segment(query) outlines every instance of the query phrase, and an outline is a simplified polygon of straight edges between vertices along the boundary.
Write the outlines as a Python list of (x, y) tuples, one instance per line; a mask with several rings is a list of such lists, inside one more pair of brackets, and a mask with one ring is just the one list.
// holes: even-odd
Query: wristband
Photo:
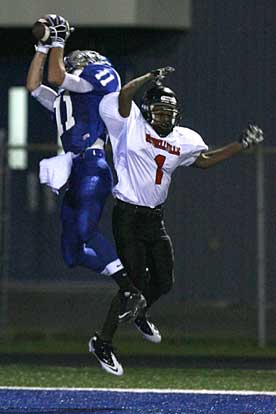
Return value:
[(44, 45), (40, 43), (36, 45), (35, 46), (35, 51), (47, 55), (49, 51), (49, 47), (48, 46), (44, 46)]
[(51, 46), (55, 48), (64, 48), (65, 46), (65, 42), (56, 41), (52, 41), (52, 42)]

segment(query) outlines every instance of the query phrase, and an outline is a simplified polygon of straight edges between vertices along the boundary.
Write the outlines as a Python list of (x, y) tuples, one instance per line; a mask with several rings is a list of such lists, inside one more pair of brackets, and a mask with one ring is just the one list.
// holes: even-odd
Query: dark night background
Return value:
[[(276, 125), (275, 110), (276, 72), (275, 45), (275, 27), (276, 3), (271, 0), (232, 1), (222, 0), (195, 0), (192, 4), (192, 26), (188, 31), (108, 28), (95, 29), (88, 27), (78, 28), (68, 41), (66, 52), (76, 49), (95, 49), (111, 59), (121, 75), (123, 81), (164, 65), (173, 65), (176, 69), (175, 75), (168, 78), (167, 83), (178, 95), (182, 110), (182, 124), (198, 131), (211, 148), (224, 145), (238, 138), (241, 131), (249, 121), (258, 124), (265, 132), (265, 169), (267, 297), (272, 325), (276, 290), (275, 239), (275, 155), (270, 149), (274, 146)], [(255, 152), (239, 156), (207, 171), (190, 168), (176, 170), (166, 206), (167, 226), (174, 243), (176, 259), (175, 268), (176, 284), (173, 292), (157, 305), (156, 313), (164, 314), (162, 304), (175, 303), (179, 315), (189, 311), (189, 306), (216, 305), (218, 325), (226, 323), (219, 315), (230, 309), (229, 333), (255, 335), (254, 315), (257, 293), (256, 168)], [(107, 282), (87, 271), (79, 269), (69, 270), (63, 264), (59, 250), (59, 198), (54, 198), (38, 185), (38, 208), (30, 209), (28, 201), (28, 177), (33, 173), (37, 176), (39, 160), (53, 153), (29, 152), (29, 167), (27, 171), (12, 171), (9, 192), (9, 218), (8, 273), (11, 286), (32, 284), (43, 286), (54, 280), (60, 285), (68, 286), (68, 281), (86, 283), (91, 280), (91, 295), (96, 286), (106, 286)], [(8, 131), (7, 103), (8, 89), (12, 86), (24, 86), (28, 67), (34, 51), (34, 43), (30, 28), (0, 28), (1, 57), (0, 100), (1, 105), (0, 128)], [(28, 143), (56, 143), (55, 132), (49, 114), (30, 97)], [(110, 214), (113, 200), (109, 198), (102, 221), (102, 230), (111, 237)], [(183, 327), (190, 332), (206, 329), (194, 322)], [(78, 324), (78, 312), (74, 312), (74, 324)], [(16, 316), (12, 316), (13, 324), (19, 323)], [(13, 291), (18, 301), (19, 292)]]

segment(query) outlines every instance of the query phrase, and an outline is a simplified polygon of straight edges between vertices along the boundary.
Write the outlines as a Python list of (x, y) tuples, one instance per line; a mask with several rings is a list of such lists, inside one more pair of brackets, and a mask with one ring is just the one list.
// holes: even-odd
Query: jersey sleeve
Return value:
[(127, 118), (124, 118), (120, 115), (119, 110), (118, 102), (119, 92), (114, 92), (116, 93), (111, 93), (103, 97), (100, 103), (99, 110), (100, 115), (106, 126), (110, 135), (114, 136), (115, 138), (119, 135), (122, 128), (127, 122)]
[(122, 117), (119, 112), (119, 104), (118, 100), (119, 96), (119, 92), (114, 92), (116, 93), (111, 93), (103, 97), (100, 104), (99, 109), (100, 115), (104, 122), (108, 130), (109, 135), (112, 135), (114, 139), (119, 139), (122, 131), (124, 127), (133, 122), (134, 122), (141, 113), (137, 105), (132, 100), (132, 104), (131, 111), (129, 117)]
[(108, 65), (91, 64), (86, 66), (80, 76), (82, 78), (89, 82), (93, 86), (93, 90), (99, 94), (104, 95), (108, 93), (119, 91), (121, 86), (120, 78), (119, 74), (115, 70), (115, 69)]
[(90, 83), (85, 79), (80, 77), (80, 76), (73, 74), (65, 73), (65, 77), (63, 82), (59, 88), (63, 89), (78, 93), (85, 93), (90, 92), (94, 89), (93, 88), (92, 84)]
[(208, 147), (200, 135), (196, 132), (190, 129), (186, 128), (181, 128), (181, 135), (183, 136), (182, 153), (181, 161), (180, 165), (183, 166), (187, 166), (187, 167), (193, 164), (202, 152), (206, 152), (208, 149)]
[(42, 84), (39, 87), (32, 91), (31, 95), (43, 106), (53, 113), (54, 110), (54, 102), (56, 98), (57, 94), (54, 90)]

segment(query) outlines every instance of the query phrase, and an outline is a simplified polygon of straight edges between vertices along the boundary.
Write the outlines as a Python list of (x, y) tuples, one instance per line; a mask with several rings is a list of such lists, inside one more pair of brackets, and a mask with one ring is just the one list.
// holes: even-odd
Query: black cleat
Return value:
[(120, 312), (118, 318), (119, 323), (125, 322), (131, 319), (135, 319), (140, 311), (146, 307), (147, 305), (145, 297), (140, 293), (136, 293), (127, 291), (121, 291), (121, 307)]
[(117, 376), (123, 375), (123, 368), (117, 359), (112, 346), (111, 342), (106, 342), (101, 339), (96, 332), (95, 335), (90, 339), (88, 344), (89, 346), (89, 352), (93, 353), (100, 363), (102, 368), (107, 372)]
[(143, 336), (146, 339), (154, 343), (160, 343), (162, 338), (160, 333), (154, 324), (148, 320), (146, 316), (138, 316), (135, 320), (134, 322), (136, 327)]

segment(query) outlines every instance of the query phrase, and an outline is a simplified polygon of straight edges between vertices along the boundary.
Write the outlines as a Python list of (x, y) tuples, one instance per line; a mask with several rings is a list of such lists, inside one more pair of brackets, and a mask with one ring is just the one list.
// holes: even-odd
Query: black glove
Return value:
[(167, 66), (165, 67), (153, 70), (150, 73), (154, 76), (154, 80), (157, 84), (158, 83), (163, 79), (170, 73), (174, 72), (175, 70), (176, 69), (170, 66)]
[(255, 145), (259, 144), (260, 143), (264, 140), (263, 132), (259, 127), (255, 125), (249, 124), (248, 126), (241, 134), (239, 141), (242, 145), (244, 149), (248, 149)]
[(49, 14), (37, 20), (46, 26), (46, 33), (44, 37), (45, 40), (40, 40), (41, 44), (47, 45), (51, 47), (59, 47), (64, 48), (66, 42), (74, 28), (70, 27), (69, 23), (66, 19), (61, 16), (53, 14)]

